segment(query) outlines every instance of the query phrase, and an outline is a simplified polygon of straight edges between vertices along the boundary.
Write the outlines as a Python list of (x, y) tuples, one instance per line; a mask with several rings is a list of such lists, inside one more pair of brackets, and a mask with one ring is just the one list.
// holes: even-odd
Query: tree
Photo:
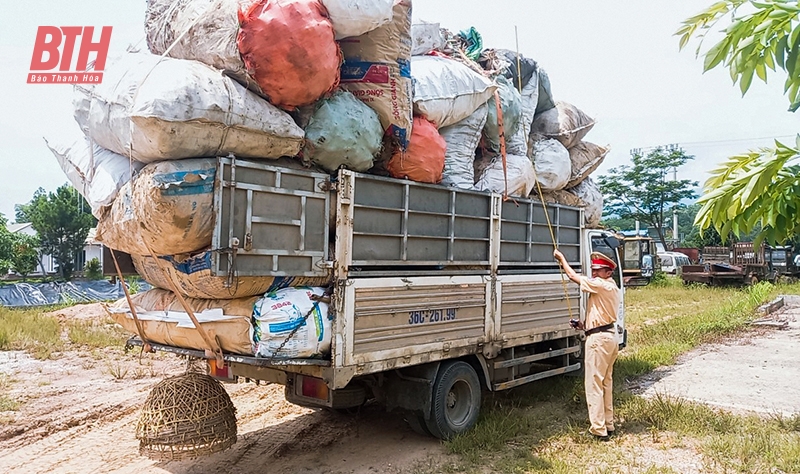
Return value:
[(70, 185), (63, 185), (57, 189), (55, 193), (46, 193), (41, 189), (35, 193), (33, 198), (27, 205), (20, 205), (16, 207), (17, 218), (31, 222), (33, 227), (38, 233), (42, 251), (51, 255), (59, 267), (60, 276), (65, 279), (70, 279), (74, 269), (76, 256), (82, 251), (89, 231), (95, 222), (88, 205), (80, 194)]
[(680, 149), (665, 149), (660, 147), (652, 150), (646, 155), (634, 153), (632, 157), (632, 166), (624, 165), (610, 170), (609, 174), (599, 177), (598, 182), (605, 199), (605, 209), (608, 215), (624, 219), (638, 220), (656, 229), (657, 236), (666, 249), (666, 241), (664, 233), (665, 219), (672, 216), (670, 211), (675, 207), (682, 207), (681, 200), (695, 198), (695, 193), (691, 188), (698, 183), (687, 180), (672, 180), (670, 176), (673, 170), (694, 158)]
[(37, 237), (21, 234), (15, 234), (12, 239), (12, 244), (11, 267), (14, 271), (22, 276), (24, 282), (27, 276), (35, 270), (40, 261), (39, 256), (39, 251), (40, 243)]
[(13, 247), (12, 238), (13, 235), (6, 229), (7, 220), (4, 215), (0, 212), (0, 275), (5, 275), (11, 267), (12, 245)]
[[(703, 12), (686, 20), (676, 34), (680, 36), (680, 47), (684, 48), (693, 36), (701, 39), (695, 54), (704, 57), (704, 71), (720, 66), (727, 68), (734, 83), (738, 82), (743, 95), (748, 91), (754, 76), (766, 82), (769, 70), (785, 72), (784, 90), (790, 102), (789, 111), (794, 113), (800, 106), (800, 2), (783, 0), (766, 0), (762, 2), (739, 0), (717, 1)], [(774, 244), (779, 244), (800, 235), (800, 134), (794, 144), (786, 144), (776, 141), (774, 148), (762, 148), (731, 157), (711, 174), (704, 186), (704, 193), (699, 202), (703, 205), (695, 220), (702, 231), (713, 226), (722, 236), (756, 233), (756, 244), (765, 239)], [(702, 53), (703, 41), (708, 33), (720, 22), (727, 24), (719, 41)]]
[(621, 231), (635, 229), (635, 219), (629, 218), (620, 218), (616, 216), (607, 216), (602, 219), (601, 223), (605, 228), (617, 230)]

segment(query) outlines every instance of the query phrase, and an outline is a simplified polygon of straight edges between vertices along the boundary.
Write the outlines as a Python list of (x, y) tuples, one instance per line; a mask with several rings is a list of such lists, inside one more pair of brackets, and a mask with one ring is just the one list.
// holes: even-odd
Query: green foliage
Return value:
[[(739, 83), (742, 94), (746, 93), (752, 82), (754, 75), (766, 83), (768, 70), (776, 71), (776, 66), (787, 73), (784, 89), (791, 103), (789, 110), (795, 112), (800, 106), (800, 27), (797, 20), (800, 13), (800, 2), (784, 0), (747, 1), (741, 0), (718, 1), (701, 13), (686, 20), (676, 34), (680, 36), (680, 48), (685, 47), (694, 35), (704, 39), (711, 28), (724, 19), (730, 19), (722, 39), (704, 52), (704, 70), (707, 71), (721, 65), (729, 69), (732, 80)], [(701, 56), (702, 40), (695, 53)], [(740, 14), (739, 9), (747, 4), (746, 12)]]
[[(795, 112), (800, 106), (800, 2), (784, 0), (746, 1), (741, 0), (717, 1), (703, 12), (686, 20), (676, 34), (680, 36), (680, 48), (685, 47), (693, 36), (702, 39), (695, 54), (704, 56), (704, 69), (709, 70), (719, 66), (727, 68), (734, 83), (738, 82), (743, 95), (750, 88), (754, 74), (766, 83), (768, 69), (773, 71), (782, 70), (786, 75), (784, 89), (791, 104), (788, 110)], [(800, 184), (798, 180), (800, 166), (797, 162), (800, 148), (800, 135), (792, 147), (776, 141), (775, 148), (762, 148), (732, 157), (711, 173), (712, 177), (705, 183), (701, 209), (695, 218), (701, 232), (712, 227), (723, 237), (753, 233), (757, 243), (765, 239), (774, 244), (780, 244), (800, 234)], [(722, 39), (702, 54), (702, 41), (715, 25), (723, 20), (727, 22)]]
[(85, 266), (84, 271), (85, 277), (90, 280), (99, 280), (103, 279), (102, 268), (99, 259), (95, 257), (88, 261)]
[[(695, 219), (701, 230), (713, 227), (724, 237), (731, 233), (738, 235), (756, 232), (756, 244), (764, 239), (775, 244), (780, 244), (800, 234), (800, 164), (796, 163), (799, 156), (797, 150), (776, 141), (776, 147), (772, 149), (765, 148), (732, 157), (720, 167), (711, 172), (711, 176), (705, 184), (705, 193), (698, 202), (703, 206)], [(800, 147), (800, 135), (795, 146)]]
[(17, 219), (22, 222), (30, 221), (39, 236), (43, 253), (50, 254), (58, 264), (61, 277), (65, 279), (70, 279), (74, 268), (75, 257), (82, 251), (87, 236), (90, 229), (96, 222), (90, 211), (90, 207), (71, 185), (65, 185), (58, 188), (55, 193), (47, 193), (41, 188), (35, 193), (33, 198), (27, 205), (17, 205)]
[(39, 238), (23, 234), (17, 234), (12, 236), (12, 243), (11, 268), (23, 277), (24, 282), (27, 276), (35, 270), (39, 262), (39, 254), (38, 249), (40, 245)]
[(12, 265), (11, 260), (13, 244), (12, 241), (14, 236), (6, 229), (7, 220), (1, 212), (0, 215), (0, 275), (7, 273)]
[(624, 165), (610, 170), (608, 174), (599, 177), (598, 183), (604, 196), (606, 214), (623, 219), (637, 220), (656, 229), (658, 239), (666, 246), (664, 233), (665, 221), (668, 216), (666, 211), (671, 211), (674, 206), (682, 207), (680, 201), (696, 197), (691, 188), (698, 184), (689, 180), (673, 181), (669, 175), (674, 168), (682, 166), (694, 157), (680, 149), (668, 150), (657, 148), (652, 150), (646, 155), (635, 153), (632, 157), (632, 165)]
[(614, 216), (606, 217), (600, 222), (602, 226), (608, 229), (613, 229), (621, 231), (626, 230), (630, 230), (635, 229), (635, 219), (629, 218), (621, 218)]

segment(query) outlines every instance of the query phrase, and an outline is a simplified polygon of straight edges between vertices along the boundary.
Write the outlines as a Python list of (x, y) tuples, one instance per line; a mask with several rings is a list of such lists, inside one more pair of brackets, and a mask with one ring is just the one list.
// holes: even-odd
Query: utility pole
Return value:
[[(677, 202), (673, 208), (673, 231), (674, 247), (678, 247), (680, 243), (680, 240), (678, 224)], [(677, 183), (677, 167), (674, 167), (673, 172), (673, 180)]]

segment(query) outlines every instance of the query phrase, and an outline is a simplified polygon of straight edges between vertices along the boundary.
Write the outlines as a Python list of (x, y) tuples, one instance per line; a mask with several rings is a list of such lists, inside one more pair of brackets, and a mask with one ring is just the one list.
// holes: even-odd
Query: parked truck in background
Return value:
[(764, 280), (774, 282), (777, 276), (768, 259), (764, 243), (756, 248), (752, 242), (738, 242), (729, 247), (704, 247), (703, 252), (703, 265), (686, 265), (682, 267), (682, 278), (685, 283), (704, 283), (710, 285), (751, 285)]
[[(553, 245), (547, 215), (559, 248), (575, 268), (588, 272), (591, 251), (603, 252), (619, 264), (618, 239), (604, 230), (585, 229), (582, 209), (518, 198), (504, 200), (500, 195), (394, 179), (342, 170), (334, 177), (313, 171), (283, 168), (256, 161), (220, 157), (216, 177), (214, 206), (216, 215), (214, 271), (216, 275), (279, 276), (330, 276), (333, 334), (329, 357), (308, 359), (259, 358), (225, 353), (222, 368), (200, 348), (188, 349), (152, 343), (152, 348), (198, 358), (209, 358), (210, 374), (231, 382), (249, 380), (284, 384), (287, 401), (304, 406), (351, 410), (372, 399), (390, 410), (401, 410), (414, 430), (445, 439), (470, 429), (477, 420), (483, 391), (498, 391), (581, 369), (582, 333), (570, 328), (569, 319), (582, 317), (585, 303), (576, 285), (568, 283), (552, 255)], [(620, 346), (625, 346), (624, 305), (620, 304), (616, 332)], [(622, 284), (621, 264), (613, 277)], [(137, 337), (129, 343), (141, 344)]]
[(649, 284), (653, 277), (659, 263), (656, 256), (656, 246), (654, 241), (650, 236), (638, 234), (630, 235), (626, 232), (622, 232), (622, 267), (623, 278), (625, 286), (643, 286)]

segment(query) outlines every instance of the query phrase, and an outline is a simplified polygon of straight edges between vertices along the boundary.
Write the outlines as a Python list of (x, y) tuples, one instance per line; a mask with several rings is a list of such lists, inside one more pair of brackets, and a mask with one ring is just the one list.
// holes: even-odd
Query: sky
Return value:
[[(695, 42), (682, 52), (678, 48), (678, 38), (673, 35), (682, 20), (709, 6), (713, 0), (492, 0), (414, 0), (414, 21), (437, 22), (454, 32), (474, 26), (482, 35), (485, 47), (516, 49), (515, 26), (521, 55), (535, 59), (549, 74), (554, 98), (574, 104), (598, 121), (585, 140), (611, 146), (612, 150), (597, 173), (630, 162), (630, 150), (676, 143), (696, 158), (678, 171), (678, 178), (704, 182), (708, 172), (728, 156), (771, 144), (776, 137), (789, 142), (800, 129), (797, 115), (786, 112), (789, 103), (783, 94), (783, 75), (773, 74), (768, 85), (756, 80), (744, 98), (723, 68), (702, 73), (702, 61), (694, 56)], [(67, 180), (42, 137), (62, 136), (76, 127), (72, 118), (72, 87), (64, 84), (26, 84), (37, 26), (113, 26), (110, 55), (123, 52), (131, 43), (145, 49), (143, 25), (146, 0), (72, 0), (30, 0), (26, 2), (5, 2), (0, 17), (0, 59), (4, 65), (0, 80), (0, 212), (13, 221), (14, 205), (28, 202), (39, 187), (52, 192)]]

